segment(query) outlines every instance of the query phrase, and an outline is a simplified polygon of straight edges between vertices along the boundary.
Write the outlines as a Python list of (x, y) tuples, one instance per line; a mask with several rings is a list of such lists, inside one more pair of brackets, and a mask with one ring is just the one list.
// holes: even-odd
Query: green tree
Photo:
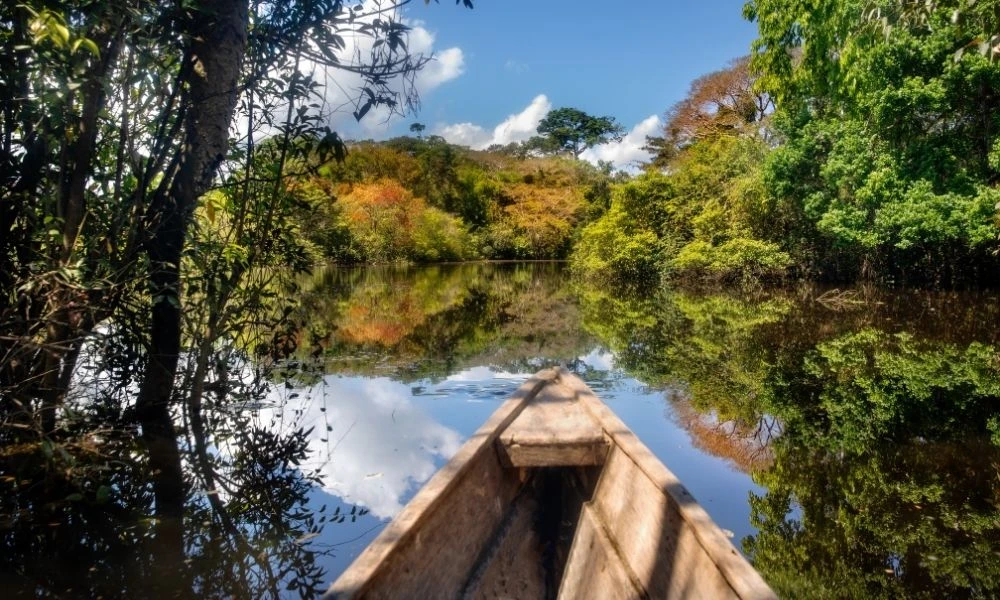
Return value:
[(588, 148), (613, 141), (621, 141), (625, 129), (611, 116), (596, 117), (574, 108), (564, 107), (550, 111), (539, 123), (537, 130), (538, 135), (527, 142), (529, 146), (544, 153), (554, 153), (568, 152), (576, 159)]
[(814, 273), (829, 277), (889, 277), (929, 283), (970, 279), (991, 280), (997, 270), (998, 228), (996, 183), (1000, 180), (1000, 65), (992, 58), (992, 41), (980, 52), (959, 50), (983, 45), (997, 22), (993, 2), (821, 2), (816, 5), (790, 0), (756, 0), (747, 4), (745, 14), (757, 22), (760, 35), (754, 43), (752, 66), (759, 75), (758, 87), (779, 100), (774, 122), (781, 145), (767, 161), (764, 179), (778, 209), (801, 215), (809, 224), (799, 230), (789, 250), (812, 264)]
[(784, 276), (792, 264), (791, 257), (782, 247), (787, 218), (768, 205), (760, 165), (768, 150), (766, 143), (756, 135), (721, 133), (697, 140), (685, 146), (673, 159), (668, 174), (653, 172), (615, 186), (610, 210), (583, 230), (573, 256), (573, 269), (586, 276), (607, 279), (656, 279), (660, 277), (693, 279), (754, 281)]
[(604, 215), (583, 229), (572, 256), (572, 267), (574, 271), (589, 278), (650, 283), (657, 280), (664, 248), (659, 236), (666, 218), (663, 209), (675, 191), (667, 177), (653, 173), (616, 186), (612, 192), (610, 207)]

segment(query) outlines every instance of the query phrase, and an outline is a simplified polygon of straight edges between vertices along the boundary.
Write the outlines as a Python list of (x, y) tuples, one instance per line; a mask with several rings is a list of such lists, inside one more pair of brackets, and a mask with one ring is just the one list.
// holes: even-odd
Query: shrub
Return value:
[(780, 276), (790, 266), (791, 257), (776, 244), (748, 238), (734, 238), (717, 245), (701, 240), (696, 240), (685, 245), (668, 263), (668, 270), (676, 276), (697, 277), (719, 280), (774, 278)]

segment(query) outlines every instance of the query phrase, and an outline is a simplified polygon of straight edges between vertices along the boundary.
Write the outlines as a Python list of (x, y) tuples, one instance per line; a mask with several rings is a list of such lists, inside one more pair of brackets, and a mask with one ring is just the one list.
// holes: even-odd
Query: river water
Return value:
[(308, 504), (334, 518), (307, 542), (331, 583), (413, 495), (525, 378), (543, 367), (562, 364), (579, 374), (686, 486), (776, 590), (787, 597), (994, 597), (1000, 590), (1000, 298), (994, 293), (925, 292), (858, 288), (838, 290), (801, 286), (775, 291), (682, 290), (627, 291), (576, 283), (561, 264), (528, 263), (321, 270), (305, 282), (300, 309), (313, 325), (295, 383), (276, 387), (259, 418), (270, 427), (308, 427), (310, 456), (302, 467), (319, 477)]

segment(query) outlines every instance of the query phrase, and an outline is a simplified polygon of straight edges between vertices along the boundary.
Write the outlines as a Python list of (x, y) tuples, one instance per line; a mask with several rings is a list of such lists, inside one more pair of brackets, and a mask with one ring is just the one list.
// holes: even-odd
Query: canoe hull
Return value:
[(743, 598), (766, 599), (777, 597), (670, 471), (639, 440), (578, 378), (563, 369), (550, 369), (528, 380), (427, 484), (331, 587), (326, 598)]

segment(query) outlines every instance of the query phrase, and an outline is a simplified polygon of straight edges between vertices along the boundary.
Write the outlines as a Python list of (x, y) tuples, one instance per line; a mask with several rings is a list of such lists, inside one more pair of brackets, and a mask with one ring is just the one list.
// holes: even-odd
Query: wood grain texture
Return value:
[(525, 382), (459, 450), (456, 454), (419, 492), (327, 591), (323, 598), (376, 598), (399, 596), (400, 590), (419, 589), (428, 592), (422, 597), (439, 597), (456, 595), (465, 581), (477, 555), (503, 516), (522, 481), (516, 470), (503, 469), (494, 448), (495, 439), (543, 387), (557, 376), (556, 370), (545, 370)]
[(501, 456), (505, 466), (518, 467), (575, 466), (594, 466), (603, 464), (608, 451), (608, 446), (603, 443), (584, 443), (580, 444), (564, 443), (540, 444), (522, 444), (509, 442), (500, 445)]
[(458, 598), (476, 564), (477, 558), (484, 547), (488, 546), (505, 517), (522, 484), (515, 471), (502, 468), (494, 452), (486, 452), (479, 455), (470, 465), (470, 471), (464, 474), (459, 493), (445, 495), (427, 511), (420, 526), (382, 561), (379, 571), (362, 589), (363, 598), (384, 599), (404, 597), (421, 598)]
[(577, 401), (573, 389), (557, 383), (552, 383), (544, 387), (535, 398), (506, 429), (500, 436), (498, 443), (502, 457), (506, 464), (517, 467), (590, 466), (602, 464), (607, 453), (608, 445), (601, 427), (590, 412)]
[(675, 503), (654, 484), (623, 452), (615, 448), (606, 464), (591, 503), (595, 517), (605, 528), (623, 560), (651, 598), (738, 598), (692, 532), (692, 526), (683, 520)]
[(480, 600), (523, 598), (545, 598), (546, 576), (542, 556), (543, 542), (535, 528), (539, 507), (537, 494), (533, 493), (523, 493), (514, 501), (498, 533), (479, 557), (481, 566), (466, 585), (460, 598)]
[(564, 572), (558, 595), (559, 600), (603, 599), (610, 600), (631, 600), (645, 597), (644, 592), (616, 551), (613, 544), (596, 515), (591, 505), (585, 504), (580, 514), (576, 532)]
[[(683, 545), (678, 548), (687, 548), (688, 539), (695, 540), (703, 549), (711, 563), (739, 598), (758, 600), (770, 600), (778, 598), (760, 575), (738, 551), (720, 529), (675, 476), (606, 405), (599, 400), (584, 382), (564, 369), (560, 369), (559, 378), (560, 383), (572, 389), (575, 395), (598, 421), (614, 448), (602, 475), (602, 481), (616, 456), (627, 457), (635, 467), (634, 474), (643, 473), (660, 495), (664, 496), (675, 509), (677, 515), (689, 528), (678, 542)], [(609, 526), (617, 522), (611, 517), (607, 522)], [(646, 540), (650, 534), (642, 534)], [(705, 565), (711, 571), (712, 565)], [(637, 574), (643, 575), (637, 567)], [(595, 491), (595, 500), (599, 493)]]

